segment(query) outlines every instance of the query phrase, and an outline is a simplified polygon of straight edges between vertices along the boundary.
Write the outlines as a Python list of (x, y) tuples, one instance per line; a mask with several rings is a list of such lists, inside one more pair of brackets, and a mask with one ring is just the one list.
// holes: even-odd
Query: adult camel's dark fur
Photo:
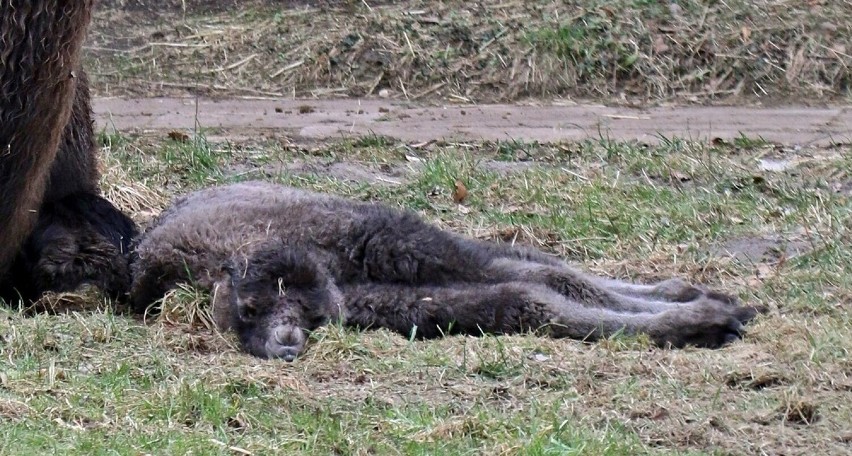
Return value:
[(110, 283), (110, 294), (121, 294), (128, 284), (126, 246), (135, 231), (134, 223), (99, 195), (95, 145), (87, 78), (80, 66), (81, 47), (90, 18), (94, 0), (8, 0), (0, 3), (0, 196), (0, 295), (8, 300), (18, 297), (35, 300), (42, 291), (72, 289), (84, 282)]

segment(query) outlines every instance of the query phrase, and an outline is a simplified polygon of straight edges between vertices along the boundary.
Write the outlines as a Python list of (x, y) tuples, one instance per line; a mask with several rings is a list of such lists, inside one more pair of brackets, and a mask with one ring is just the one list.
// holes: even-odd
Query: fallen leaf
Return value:
[(175, 141), (180, 142), (186, 142), (190, 139), (189, 135), (181, 131), (175, 130), (168, 132), (168, 138)]
[(741, 29), (742, 38), (744, 42), (748, 42), (750, 38), (751, 34), (751, 31), (749, 27), (743, 26)]
[(453, 199), (455, 203), (460, 204), (466, 199), (468, 195), (468, 191), (465, 185), (459, 180), (455, 180), (455, 189), (453, 195)]

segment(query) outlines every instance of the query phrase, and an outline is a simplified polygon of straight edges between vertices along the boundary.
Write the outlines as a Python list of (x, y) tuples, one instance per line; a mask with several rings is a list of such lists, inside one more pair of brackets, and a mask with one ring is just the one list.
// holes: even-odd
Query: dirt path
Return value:
[(455, 105), (438, 107), (383, 100), (274, 100), (260, 99), (198, 100), (186, 98), (127, 99), (103, 98), (95, 100), (94, 107), (100, 128), (112, 126), (121, 131), (154, 131), (192, 128), (197, 118), (201, 127), (220, 129), (219, 133), (231, 136), (283, 133), (297, 138), (320, 139), (374, 133), (412, 142), (420, 142), (438, 139), (469, 140), (502, 140), (573, 141), (604, 136), (613, 139), (658, 142), (662, 136), (698, 139), (731, 139), (744, 135), (786, 145), (827, 145), (835, 143), (852, 143), (852, 107), (818, 109), (804, 108), (689, 107), (637, 109), (596, 106)]

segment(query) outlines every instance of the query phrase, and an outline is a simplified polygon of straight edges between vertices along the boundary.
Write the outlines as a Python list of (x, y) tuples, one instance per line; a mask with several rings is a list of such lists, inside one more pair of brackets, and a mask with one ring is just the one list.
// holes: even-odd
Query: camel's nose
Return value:
[(304, 349), (306, 338), (303, 329), (290, 325), (280, 325), (270, 330), (270, 336), (266, 343), (267, 354), (269, 358), (279, 358), (288, 361), (293, 361)]

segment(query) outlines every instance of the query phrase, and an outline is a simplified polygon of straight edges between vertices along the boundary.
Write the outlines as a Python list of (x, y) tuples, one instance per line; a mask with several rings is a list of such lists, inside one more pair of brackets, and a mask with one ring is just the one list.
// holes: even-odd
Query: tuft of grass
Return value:
[(528, 32), (525, 38), (538, 52), (552, 55), (562, 61), (566, 70), (570, 68), (575, 74), (579, 84), (604, 79), (609, 76), (615, 79), (625, 79), (630, 77), (634, 66), (641, 56), (639, 47), (625, 38), (626, 30), (622, 30), (622, 23), (611, 19), (608, 11), (602, 9), (597, 11), (593, 10), (574, 18), (571, 22), (554, 26), (543, 26)]
[(499, 141), (494, 144), (498, 159), (509, 161), (521, 161), (535, 159), (531, 152), (531, 150), (539, 149), (541, 146), (536, 140), (528, 143), (522, 140), (512, 139), (503, 141)]
[(371, 133), (371, 134), (363, 136), (353, 141), (352, 146), (358, 148), (387, 148), (394, 145), (397, 141), (391, 138)]
[(770, 144), (762, 137), (751, 137), (747, 135), (743, 132), (740, 132), (740, 136), (734, 139), (734, 146), (744, 149), (751, 149), (768, 146), (766, 145)]
[(163, 322), (171, 324), (186, 324), (201, 327), (214, 332), (216, 328), (216, 320), (211, 306), (212, 296), (204, 290), (188, 284), (180, 284), (175, 288), (169, 291), (158, 303), (157, 319)]
[(169, 139), (161, 145), (160, 155), (169, 173), (179, 175), (194, 187), (207, 186), (220, 182), (223, 178), (219, 165), (232, 155), (228, 144), (221, 148), (214, 149), (203, 133), (199, 132), (188, 138)]
[(128, 137), (117, 132), (109, 133), (105, 130), (99, 133), (99, 142), (101, 146), (100, 158), (102, 165), (101, 188), (107, 198), (120, 209), (138, 219), (143, 221), (151, 218), (165, 207), (170, 197), (167, 193), (163, 175), (157, 172), (157, 163), (155, 159), (144, 152), (138, 138)]

